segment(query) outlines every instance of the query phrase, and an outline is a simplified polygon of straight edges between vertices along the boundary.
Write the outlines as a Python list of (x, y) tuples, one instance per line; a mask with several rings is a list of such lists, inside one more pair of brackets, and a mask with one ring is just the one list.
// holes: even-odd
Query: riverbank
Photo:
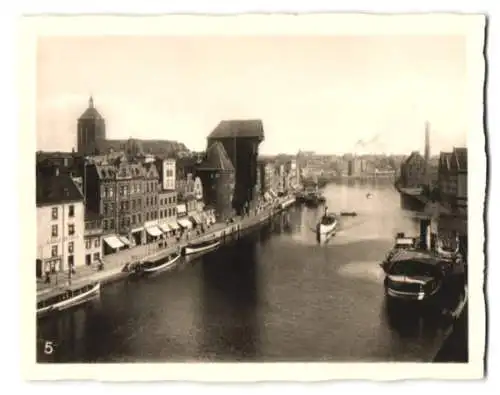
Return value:
[(468, 315), (467, 306), (466, 304), (461, 315), (453, 325), (451, 331), (452, 331), (446, 339), (435, 357), (433, 362), (440, 363), (467, 363), (469, 358), (468, 357)]
[[(263, 224), (271, 218), (294, 204), (295, 198), (285, 197), (278, 200), (277, 204), (252, 215), (241, 217), (236, 217), (233, 223), (217, 223), (213, 225), (203, 234), (188, 239), (184, 238), (177, 242), (171, 242), (167, 247), (159, 248), (155, 245), (143, 245), (121, 251), (103, 258), (104, 270), (99, 270), (95, 267), (79, 267), (71, 277), (71, 286), (83, 286), (95, 282), (99, 282), (103, 285), (126, 278), (129, 274), (122, 271), (126, 264), (143, 260), (159, 260), (173, 253), (181, 251), (188, 243), (204, 241), (214, 239), (219, 239), (223, 241), (227, 238), (231, 238), (242, 232)], [(46, 284), (42, 281), (37, 281), (37, 303), (66, 291), (69, 283), (68, 273), (61, 273), (54, 278), (54, 283)]]

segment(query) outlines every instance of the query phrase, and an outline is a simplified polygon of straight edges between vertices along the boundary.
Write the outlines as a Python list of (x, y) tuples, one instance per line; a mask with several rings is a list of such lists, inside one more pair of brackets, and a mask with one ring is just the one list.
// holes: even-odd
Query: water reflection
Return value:
[[(432, 320), (405, 311), (394, 314), (386, 306), (379, 263), (392, 245), (395, 233), (399, 231), (411, 233), (417, 230), (417, 224), (400, 208), (398, 195), (392, 186), (364, 183), (328, 185), (324, 192), (329, 209), (335, 212), (356, 210), (358, 217), (341, 217), (339, 232), (325, 245), (317, 245), (314, 227), (324, 208), (295, 207), (271, 219), (263, 226), (227, 241), (218, 249), (207, 254), (187, 257), (174, 270), (151, 277), (109, 285), (102, 289), (100, 302), (89, 304), (80, 309), (65, 312), (38, 325), (39, 360), (50, 359), (42, 353), (44, 340), (54, 341), (59, 347), (50, 360), (60, 362), (124, 362), (216, 360), (221, 361), (290, 361), (415, 360), (430, 355), (440, 339), (441, 332), (433, 326)], [(373, 194), (371, 199), (366, 198), (367, 193)]]
[(202, 267), (202, 297), (200, 307), (202, 311), (202, 327), (199, 354), (204, 359), (228, 359), (233, 360), (254, 359), (257, 353), (259, 337), (257, 320), (258, 280), (258, 267), (256, 257), (256, 234), (236, 240), (233, 244), (220, 249), (218, 254), (208, 254), (203, 258)]

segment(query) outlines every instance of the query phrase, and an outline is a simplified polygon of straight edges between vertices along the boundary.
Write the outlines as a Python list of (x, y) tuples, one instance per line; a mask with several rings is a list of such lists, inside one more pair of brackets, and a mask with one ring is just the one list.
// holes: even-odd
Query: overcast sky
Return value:
[[(262, 119), (266, 138), (260, 149), (263, 154), (294, 153), (301, 149), (320, 153), (365, 152), (407, 153), (415, 149), (423, 149), (425, 120), (431, 124), (432, 155), (466, 143), (466, 124), (468, 113), (465, 100), (466, 78), (465, 39), (459, 36), (404, 36), (254, 37), (84, 37), (44, 38), (39, 41), (37, 71), (37, 150), (69, 150), (76, 145), (76, 119), (87, 108), (89, 95), (93, 95), (96, 108), (107, 120), (107, 138), (173, 139), (183, 142), (192, 150), (204, 150), (208, 133), (223, 119)], [(356, 142), (374, 139), (373, 143), (361, 148)]]

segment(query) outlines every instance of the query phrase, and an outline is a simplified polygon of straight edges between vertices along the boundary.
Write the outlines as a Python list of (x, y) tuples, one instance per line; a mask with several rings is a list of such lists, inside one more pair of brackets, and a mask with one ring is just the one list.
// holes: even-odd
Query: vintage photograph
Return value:
[[(370, 33), (362, 19), (346, 33), (227, 34), (111, 34), (91, 32), (92, 23), (84, 23), (91, 34), (47, 34), (36, 36), (33, 134), (36, 175), (36, 246), (24, 245), (33, 249), (34, 266), (28, 265), (27, 286), (37, 281), (29, 307), (37, 337), (32, 339), (37, 366), (82, 364), (226, 362), (281, 363), (325, 362), (470, 364), (482, 362), (484, 347), (484, 332), (470, 332), (470, 320), (484, 326), (483, 285), (483, 219), (486, 158), (481, 110), (485, 68), (473, 70), (471, 64), (483, 65), (484, 18), (472, 18), (478, 42), (471, 43), (470, 30), (454, 28), (471, 17), (457, 15), (446, 32), (442, 21), (426, 15), (415, 16), (412, 31), (400, 32), (404, 16), (394, 15), (391, 20), (368, 17), (379, 28)], [(474, 206), (474, 232), (470, 231), (469, 206)], [(400, 28), (388, 29), (393, 21)]]

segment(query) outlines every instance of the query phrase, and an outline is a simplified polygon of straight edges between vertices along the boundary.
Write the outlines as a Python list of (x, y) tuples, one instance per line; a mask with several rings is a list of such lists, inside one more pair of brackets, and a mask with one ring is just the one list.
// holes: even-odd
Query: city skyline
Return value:
[[(431, 129), (431, 155), (450, 150), (454, 146), (466, 146), (467, 111), (464, 94), (466, 82), (465, 39), (459, 36), (391, 36), (333, 37), (247, 37), (243, 38), (201, 37), (91, 37), (43, 38), (39, 40), (37, 70), (37, 150), (70, 151), (76, 144), (76, 121), (87, 106), (89, 96), (93, 96), (97, 108), (106, 120), (108, 139), (160, 139), (181, 141), (191, 150), (204, 151), (207, 137), (221, 119), (262, 119), (266, 136), (260, 151), (264, 155), (312, 150), (320, 154), (333, 154), (345, 152), (403, 154), (416, 150), (423, 152), (425, 122), (429, 120)], [(330, 131), (336, 131), (328, 148), (324, 142)], [(394, 139), (402, 130), (406, 131), (404, 139)], [(358, 142), (373, 141), (365, 147)]]

